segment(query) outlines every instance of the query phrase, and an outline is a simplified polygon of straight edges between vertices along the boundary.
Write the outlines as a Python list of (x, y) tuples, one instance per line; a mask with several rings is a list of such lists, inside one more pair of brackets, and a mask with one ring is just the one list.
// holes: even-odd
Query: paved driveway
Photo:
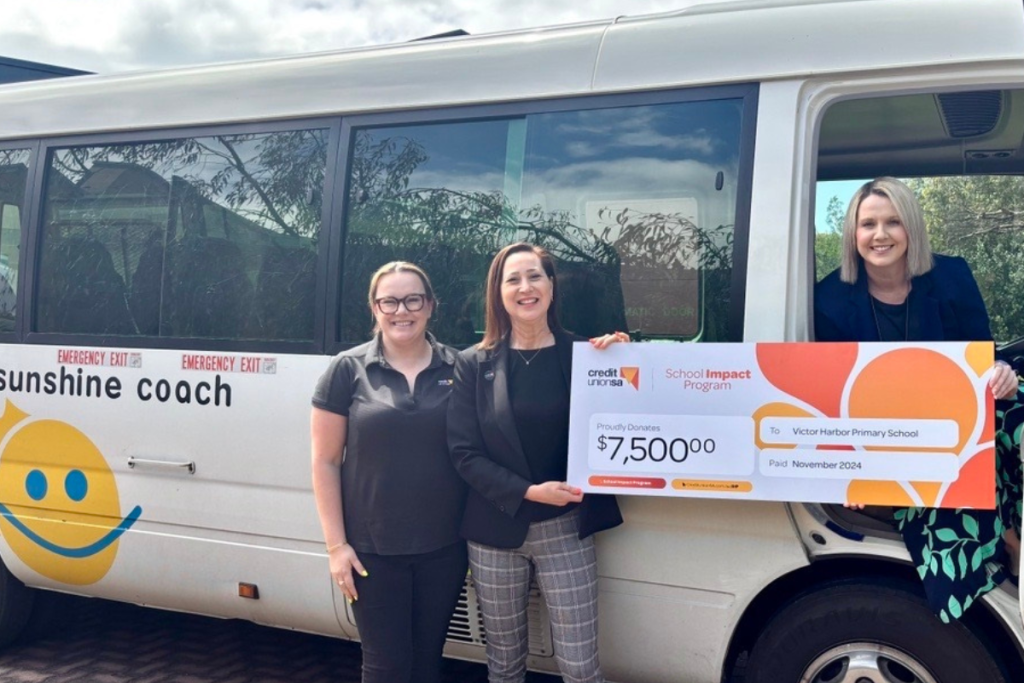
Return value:
[[(81, 600), (67, 630), (26, 645), (16, 645), (0, 652), (0, 683), (359, 683), (360, 657), (358, 645), (334, 639), (263, 627), (242, 621), (222, 620), (151, 610), (101, 600)], [(450, 660), (446, 662), (446, 683), (486, 683), (486, 670), (483, 666)], [(559, 678), (531, 675), (529, 683), (555, 683)]]

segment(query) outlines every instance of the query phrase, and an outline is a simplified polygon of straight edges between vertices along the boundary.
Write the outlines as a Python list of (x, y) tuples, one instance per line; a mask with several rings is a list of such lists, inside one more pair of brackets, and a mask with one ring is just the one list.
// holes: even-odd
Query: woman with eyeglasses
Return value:
[(380, 267), (371, 278), (368, 301), (375, 323), (373, 340), (337, 355), (319, 381), (314, 394), (311, 423), (313, 488), (334, 582), (351, 605), (363, 646), (362, 683), (435, 683), (440, 681), (442, 654), (448, 625), (467, 575), (466, 547), (459, 534), (466, 486), (450, 462), (446, 437), (446, 414), (453, 381), (454, 351), (435, 340), (426, 327), (437, 303), (428, 277), (420, 267), (399, 260)]

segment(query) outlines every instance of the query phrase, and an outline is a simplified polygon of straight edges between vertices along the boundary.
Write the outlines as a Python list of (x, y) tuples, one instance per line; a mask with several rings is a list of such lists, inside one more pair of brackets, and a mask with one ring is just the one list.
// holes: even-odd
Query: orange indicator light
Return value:
[(258, 586), (256, 584), (240, 582), (238, 585), (238, 595), (243, 598), (258, 600), (259, 596)]

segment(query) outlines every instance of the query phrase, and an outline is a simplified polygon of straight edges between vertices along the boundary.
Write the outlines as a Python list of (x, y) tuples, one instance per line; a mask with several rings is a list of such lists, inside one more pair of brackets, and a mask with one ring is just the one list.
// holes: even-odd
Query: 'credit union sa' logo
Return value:
[(587, 385), (597, 387), (617, 387), (632, 386), (635, 390), (639, 390), (640, 386), (640, 367), (625, 366), (620, 368), (592, 369), (587, 372)]

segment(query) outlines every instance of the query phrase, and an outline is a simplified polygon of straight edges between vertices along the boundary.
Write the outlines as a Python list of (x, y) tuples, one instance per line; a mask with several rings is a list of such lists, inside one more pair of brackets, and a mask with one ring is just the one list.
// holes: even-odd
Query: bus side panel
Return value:
[(617, 529), (602, 533), (598, 538), (601, 603), (601, 663), (609, 679), (705, 683), (720, 682), (724, 658), (739, 617), (759, 592), (776, 578), (808, 564), (806, 556), (784, 504), (717, 500), (620, 497), (625, 523)]
[[(283, 356), (126, 349), (12, 345), (0, 347), (0, 514), (0, 548), (5, 563), (25, 584), (120, 600), (338, 634), (339, 630), (321, 534), (311, 494), (309, 458), (309, 395), (328, 358), (311, 356)], [(238, 582), (256, 583), (261, 593), (258, 602), (238, 598)]]

